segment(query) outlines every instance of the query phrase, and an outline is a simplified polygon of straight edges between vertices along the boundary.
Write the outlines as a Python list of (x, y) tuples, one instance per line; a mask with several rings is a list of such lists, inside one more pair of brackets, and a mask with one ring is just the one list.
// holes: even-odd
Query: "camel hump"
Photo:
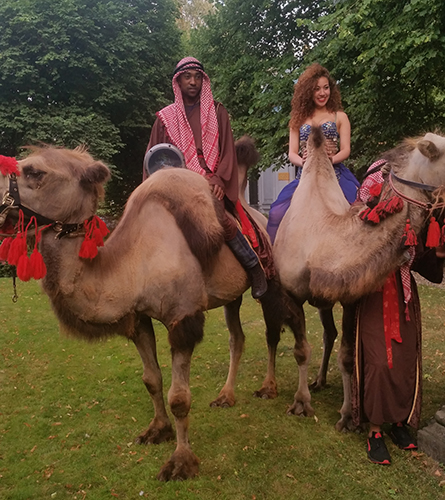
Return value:
[(208, 182), (200, 175), (187, 169), (175, 168), (165, 168), (154, 173), (140, 186), (145, 194), (144, 199), (157, 202), (163, 205), (174, 217), (187, 242), (190, 249), (202, 266), (203, 270), (207, 270), (224, 243), (224, 233), (218, 217), (219, 207), (216, 199), (211, 193)]
[(312, 127), (311, 132), (311, 133), (308, 140), (310, 145), (312, 143), (312, 147), (316, 149), (320, 149), (324, 143), (325, 139), (322, 129), (323, 128), (316, 126), (318, 127)]
[(239, 139), (235, 142), (235, 146), (237, 161), (239, 165), (245, 165), (248, 169), (257, 164), (260, 158), (260, 154), (256, 148), (254, 139), (248, 135), (244, 135)]

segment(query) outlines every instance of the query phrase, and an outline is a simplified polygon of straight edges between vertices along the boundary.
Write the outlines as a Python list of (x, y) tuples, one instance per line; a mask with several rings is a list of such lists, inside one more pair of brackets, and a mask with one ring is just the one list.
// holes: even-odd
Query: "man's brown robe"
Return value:
[[(421, 340), (421, 319), (419, 298), (415, 281), (411, 275), (411, 287), (412, 297), (408, 304), (410, 321), (406, 321), (404, 297), (400, 274), (398, 270), (396, 276), (397, 293), (399, 308), (401, 343), (391, 340), (393, 368), (389, 368), (387, 356), (383, 320), (383, 291), (378, 291), (362, 298), (358, 307), (357, 318), (355, 360), (354, 364), (352, 410), (354, 423), (358, 425), (364, 422), (370, 422), (374, 424), (405, 422), (414, 427), (418, 427), (420, 417), (422, 388)], [(436, 257), (435, 250), (431, 249), (423, 253), (414, 263), (412, 268), (430, 281), (438, 283), (442, 282), (443, 260)]]

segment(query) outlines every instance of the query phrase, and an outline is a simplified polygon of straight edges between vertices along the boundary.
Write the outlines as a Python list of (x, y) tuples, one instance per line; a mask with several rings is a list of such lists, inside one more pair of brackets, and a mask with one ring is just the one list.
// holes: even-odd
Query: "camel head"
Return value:
[(21, 204), (47, 218), (65, 223), (79, 223), (93, 215), (97, 208), (98, 201), (103, 195), (103, 185), (110, 177), (110, 171), (103, 163), (94, 160), (82, 146), (72, 150), (49, 147), (30, 147), (31, 152), (26, 158), (18, 162), (20, 174), (17, 180)]
[(412, 150), (406, 166), (406, 173), (399, 170), (401, 176), (421, 183), (439, 187), (440, 186), (445, 186), (445, 137), (432, 133), (427, 133), (426, 135), (405, 141), (405, 143), (401, 146)]

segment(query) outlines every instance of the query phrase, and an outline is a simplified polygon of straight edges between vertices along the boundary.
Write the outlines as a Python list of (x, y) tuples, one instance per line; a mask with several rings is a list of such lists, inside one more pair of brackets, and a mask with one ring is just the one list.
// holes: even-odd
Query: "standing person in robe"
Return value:
[(306, 145), (312, 126), (320, 126), (326, 139), (326, 147), (338, 180), (347, 200), (352, 204), (355, 200), (359, 183), (353, 174), (341, 163), (348, 158), (350, 153), (350, 141), (351, 129), (348, 117), (342, 110), (340, 93), (335, 81), (331, 76), (326, 68), (315, 62), (305, 70), (299, 78), (294, 88), (291, 116), (289, 124), (290, 131), (289, 140), (289, 161), (297, 167), (295, 179), (282, 189), (277, 199), (271, 206), (267, 230), (273, 243), (280, 223), (290, 205), (292, 197), (298, 185), (307, 155)]
[[(369, 430), (367, 442), (367, 455), (371, 462), (383, 465), (391, 465), (391, 457), (384, 441), (382, 429), (384, 423), (387, 434), (398, 447), (405, 450), (414, 450), (418, 448), (415, 438), (411, 436), (407, 426), (417, 428), (419, 424), (422, 392), (421, 345), (421, 317), (420, 304), (416, 283), (411, 273), (414, 270), (430, 281), (439, 284), (442, 280), (445, 249), (441, 247), (424, 249), (425, 236), (421, 235), (417, 246), (407, 247), (405, 263), (388, 277), (382, 289), (363, 297), (359, 302), (357, 315), (355, 360), (352, 387), (352, 411), (355, 425), (369, 422)], [(376, 186), (383, 183), (383, 173), (379, 170), (367, 176), (359, 191), (358, 200), (367, 202)], [(374, 172), (372, 165), (367, 172)]]
[[(147, 150), (160, 143), (170, 143), (179, 148), (184, 155), (186, 167), (204, 176), (208, 181), (214, 195), (224, 208), (234, 206), (238, 200), (238, 173), (235, 147), (229, 117), (225, 108), (213, 99), (209, 79), (202, 64), (196, 58), (186, 57), (178, 63), (174, 72), (172, 83), (175, 99), (174, 103), (160, 110), (153, 126)], [(253, 297), (259, 299), (267, 292), (267, 281), (262, 267), (256, 254), (231, 217), (223, 209), (224, 217), (222, 223), (226, 242), (247, 273), (251, 283)], [(147, 175), (143, 172), (144, 180)]]

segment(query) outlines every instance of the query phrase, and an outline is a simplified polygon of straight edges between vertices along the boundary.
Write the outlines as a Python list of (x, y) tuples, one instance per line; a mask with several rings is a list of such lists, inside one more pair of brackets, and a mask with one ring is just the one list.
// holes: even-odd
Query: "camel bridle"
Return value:
[(8, 174), (9, 180), (9, 187), (3, 196), (2, 203), (0, 206), (0, 228), (3, 226), (10, 211), (14, 209), (21, 210), (24, 216), (29, 220), (34, 217), (38, 226), (45, 226), (46, 229), (52, 229), (56, 234), (55, 238), (58, 239), (68, 236), (74, 237), (75, 236), (85, 235), (84, 222), (78, 223), (65, 223), (48, 218), (23, 205), (21, 202), (17, 180), (17, 177), (15, 173)]
[(445, 201), (440, 203), (424, 202), (417, 200), (406, 195), (400, 191), (395, 187), (394, 182), (395, 181), (413, 188), (426, 191), (432, 193), (444, 186), (434, 186), (426, 184), (416, 182), (404, 179), (397, 176), (391, 168), (389, 179), (389, 184), (391, 188), (395, 193), (398, 196), (409, 203), (419, 207), (431, 213), (433, 210), (445, 208)]

